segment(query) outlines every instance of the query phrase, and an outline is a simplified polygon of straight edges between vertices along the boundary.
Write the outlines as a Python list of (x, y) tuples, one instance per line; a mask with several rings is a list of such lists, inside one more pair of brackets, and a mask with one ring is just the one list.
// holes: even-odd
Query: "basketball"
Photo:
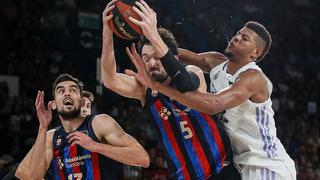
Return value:
[(135, 4), (135, 0), (120, 0), (115, 3), (115, 8), (110, 12), (113, 14), (113, 18), (108, 22), (109, 26), (113, 32), (115, 34), (119, 37), (123, 39), (132, 40), (137, 38), (141, 35), (143, 34), (141, 28), (137, 25), (131, 22), (128, 18), (130, 16), (136, 19), (141, 20), (140, 16), (135, 12), (134, 12), (132, 8)]

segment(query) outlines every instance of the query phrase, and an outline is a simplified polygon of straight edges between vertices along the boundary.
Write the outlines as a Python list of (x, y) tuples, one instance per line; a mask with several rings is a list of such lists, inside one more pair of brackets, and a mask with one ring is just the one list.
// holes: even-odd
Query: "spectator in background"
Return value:
[(87, 91), (84, 90), (83, 93), (84, 102), (84, 106), (81, 107), (81, 115), (82, 117), (86, 117), (87, 115), (91, 115), (91, 110), (92, 104), (94, 100), (94, 96), (91, 92)]

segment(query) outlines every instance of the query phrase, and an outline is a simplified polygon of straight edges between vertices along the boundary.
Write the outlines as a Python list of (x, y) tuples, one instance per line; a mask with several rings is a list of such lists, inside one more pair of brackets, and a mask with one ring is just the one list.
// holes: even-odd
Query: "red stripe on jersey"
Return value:
[[(195, 151), (200, 162), (200, 163), (205, 175), (205, 177), (209, 177), (211, 174), (211, 172), (210, 165), (207, 159), (201, 144), (200, 143), (198, 138), (192, 125), (188, 116), (183, 111), (180, 114), (180, 118), (181, 116), (182, 120), (187, 121), (187, 128), (188, 126), (191, 130), (193, 135), (192, 134), (191, 140), (193, 147)], [(175, 105), (173, 104), (171, 105), (177, 109)]]
[[(72, 145), (74, 146), (69, 146), (69, 154), (71, 161), (74, 157), (75, 158), (78, 156), (77, 151), (77, 145)], [(81, 171), (79, 165), (81, 164), (77, 164), (78, 162), (79, 161), (75, 161), (70, 163), (71, 164), (76, 163), (75, 166), (72, 167), (72, 170), (73, 174), (80, 173)]]
[(223, 164), (227, 157), (223, 143), (221, 138), (220, 133), (216, 133), (219, 132), (218, 128), (216, 124), (213, 119), (206, 114), (202, 113), (201, 114), (204, 119), (205, 119), (209, 126), (211, 130), (212, 134), (214, 137), (216, 144), (217, 144), (220, 157), (221, 168), (222, 166), (223, 168)]
[(100, 168), (99, 161), (99, 157), (98, 153), (94, 152), (92, 152), (91, 154), (92, 162), (91, 160), (92, 164), (93, 174), (93, 179), (95, 180), (99, 180), (101, 179), (100, 174)]
[(64, 165), (65, 164), (61, 164), (59, 163), (63, 163), (62, 160), (60, 153), (60, 150), (58, 149), (56, 150), (54, 151), (56, 152), (54, 152), (57, 163), (58, 173), (60, 177), (61, 180), (64, 180), (65, 179), (63, 170), (62, 169)]
[[(185, 159), (184, 158), (176, 141), (175, 136), (172, 131), (171, 125), (170, 125), (169, 121), (164, 119), (164, 118), (159, 115), (159, 117), (161, 120), (169, 140), (172, 147), (181, 165), (182, 173), (184, 177), (184, 179), (188, 180), (191, 179), (188, 171), (187, 171)], [(157, 112), (161, 112), (161, 108), (163, 107), (161, 102), (159, 101), (158, 100), (155, 104), (155, 109), (156, 107)]]

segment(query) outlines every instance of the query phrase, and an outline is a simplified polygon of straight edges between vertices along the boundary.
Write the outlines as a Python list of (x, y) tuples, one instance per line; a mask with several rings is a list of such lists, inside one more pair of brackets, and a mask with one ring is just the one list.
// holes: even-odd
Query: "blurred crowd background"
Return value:
[[(125, 166), (115, 163), (114, 176), (120, 179), (168, 179), (166, 164), (154, 131), (149, 122), (149, 117), (140, 106), (138, 101), (128, 99), (111, 92), (100, 85), (98, 75), (99, 57), (101, 53), (102, 31), (101, 14), (108, 1), (96, 0), (32, 0), (0, 0), (0, 139), (0, 179), (5, 177), (21, 160), (34, 143), (38, 126), (34, 105), (34, 101), (38, 89), (46, 91), (46, 101), (51, 99), (51, 84), (59, 73), (68, 73), (82, 80), (85, 85), (85, 89), (94, 93), (96, 97), (93, 109), (94, 113), (106, 113), (114, 117), (123, 128), (137, 139), (147, 150), (151, 159), (151, 166), (146, 169)], [(233, 35), (249, 20), (255, 20), (265, 25), (272, 35), (273, 43), (269, 54), (259, 64), (273, 83), (274, 87), (272, 97), (278, 135), (285, 146), (288, 153), (295, 161), (299, 180), (320, 180), (320, 159), (319, 110), (320, 52), (319, 54), (320, 40), (319, 36), (320, 28), (320, 1), (314, 0), (204, 0), (146, 0), (157, 11), (159, 25), (169, 29), (174, 33), (181, 47), (197, 52), (214, 50), (222, 52)], [(115, 44), (118, 68), (120, 72), (133, 66), (123, 50), (132, 42), (122, 40), (115, 37)], [(57, 118), (54, 123), (59, 123)]]

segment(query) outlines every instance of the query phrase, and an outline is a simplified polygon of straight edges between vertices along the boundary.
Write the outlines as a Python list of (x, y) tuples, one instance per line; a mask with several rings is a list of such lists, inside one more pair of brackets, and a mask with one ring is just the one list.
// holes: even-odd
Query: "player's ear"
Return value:
[(256, 49), (252, 54), (250, 57), (254, 59), (256, 59), (260, 57), (262, 55), (263, 51), (262, 49)]
[(56, 101), (52, 100), (52, 110), (56, 110), (57, 107), (55, 102)]

